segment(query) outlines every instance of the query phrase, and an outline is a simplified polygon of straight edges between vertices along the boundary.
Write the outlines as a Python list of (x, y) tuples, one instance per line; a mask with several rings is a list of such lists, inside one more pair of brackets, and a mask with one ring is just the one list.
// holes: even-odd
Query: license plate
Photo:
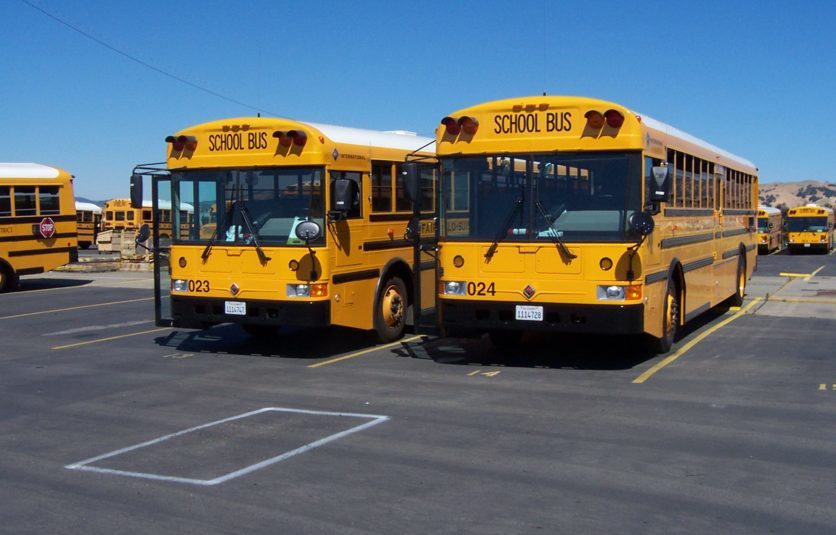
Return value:
[(246, 302), (239, 302), (225, 301), (225, 314), (232, 315), (246, 315)]
[(515, 311), (517, 320), (530, 321), (543, 321), (543, 306), (516, 305)]
[(805, 242), (804, 247), (810, 247), (811, 245), (810, 243), (806, 243)]

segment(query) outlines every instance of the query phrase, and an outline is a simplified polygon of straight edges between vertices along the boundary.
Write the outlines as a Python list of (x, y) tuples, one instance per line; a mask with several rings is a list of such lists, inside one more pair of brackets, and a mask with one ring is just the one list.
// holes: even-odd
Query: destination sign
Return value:
[(228, 132), (230, 133), (212, 134), (208, 136), (208, 144), (210, 152), (245, 151), (243, 150), (263, 150), (268, 148), (268, 138), (266, 132)]
[(573, 120), (572, 112), (568, 111), (560, 112), (530, 112), (501, 114), (495, 115), (493, 121), (495, 134), (505, 134), (569, 132), (572, 128)]

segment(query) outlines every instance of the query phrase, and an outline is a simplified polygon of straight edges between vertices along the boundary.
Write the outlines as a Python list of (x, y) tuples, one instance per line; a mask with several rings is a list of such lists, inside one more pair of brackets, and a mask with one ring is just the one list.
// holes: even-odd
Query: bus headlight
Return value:
[(443, 290), (444, 295), (465, 295), (466, 283), (462, 281), (448, 281), (444, 283)]
[(288, 297), (306, 298), (309, 297), (323, 297), (328, 296), (327, 283), (316, 283), (314, 284), (287, 284), (286, 291)]
[(171, 281), (171, 291), (176, 292), (188, 292), (188, 281), (180, 279), (175, 279)]
[(622, 301), (626, 299), (629, 300), (636, 300), (642, 298), (642, 285), (637, 285), (624, 286), (616, 285), (601, 285), (597, 286), (597, 296), (598, 300)]

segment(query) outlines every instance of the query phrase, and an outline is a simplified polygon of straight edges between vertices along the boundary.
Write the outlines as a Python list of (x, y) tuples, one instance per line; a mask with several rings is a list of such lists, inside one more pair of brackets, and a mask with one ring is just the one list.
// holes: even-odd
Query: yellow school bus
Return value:
[(802, 250), (815, 250), (827, 253), (833, 248), (834, 238), (834, 209), (809, 204), (804, 206), (793, 208), (788, 211), (786, 220), (789, 254)]
[(0, 163), (0, 292), (15, 289), (21, 275), (43, 273), (78, 259), (77, 234), (72, 177), (68, 172), (54, 167), (32, 163)]
[(781, 249), (783, 244), (783, 234), (782, 211), (776, 208), (765, 206), (759, 206), (757, 219), (758, 233), (758, 249), (759, 253), (767, 254)]
[(96, 238), (101, 225), (102, 213), (102, 208), (92, 203), (82, 202), (76, 201), (75, 204), (77, 221), (78, 241), (78, 246), (83, 249), (88, 249), (94, 243), (96, 243)]
[[(161, 202), (156, 211), (158, 217), (154, 219), (151, 200), (143, 200), (141, 206), (133, 207), (131, 199), (125, 198), (106, 200), (104, 208), (104, 215), (101, 225), (103, 230), (137, 230), (143, 225), (155, 226), (163, 240), (168, 240), (171, 236), (172, 215), (170, 202)], [(191, 223), (193, 215), (193, 207), (184, 202), (180, 207), (181, 212), (180, 219), (185, 231)]]
[(443, 118), (437, 130), (437, 154), (440, 167), (438, 241), (439, 280), (437, 309), (444, 332), (487, 332), (498, 346), (516, 343), (524, 331), (646, 335), (657, 352), (668, 352), (685, 322), (723, 302), (740, 305), (756, 260), (757, 169), (752, 163), (619, 104), (583, 97), (542, 96), (499, 100), (460, 110)]
[[(166, 138), (168, 148), (165, 172), (150, 165), (137, 167), (131, 187), (136, 201), (140, 174), (152, 175), (156, 203), (172, 202), (172, 215), (181, 214), (183, 202), (194, 206), (195, 217), (185, 232), (173, 233), (170, 251), (170, 274), (165, 272), (166, 262), (158, 262), (163, 268), (158, 286), (167, 292), (166, 279), (170, 276), (170, 301), (158, 298), (157, 322), (184, 327), (199, 327), (228, 322), (238, 323), (252, 335), (268, 335), (287, 325), (315, 327), (333, 325), (376, 331), (382, 341), (401, 338), (414, 298), (413, 274), (417, 272), (427, 278), (425, 303), (433, 304), (434, 264), (428, 255), (414, 271), (413, 248), (404, 232), (413, 213), (410, 199), (404, 191), (402, 167), (408, 155), (433, 156), (433, 140), (402, 131), (382, 132), (275, 118), (246, 117), (220, 120), (193, 126)], [(422, 185), (422, 198), (433, 201), (432, 166)], [(165, 316), (170, 303), (170, 318)]]

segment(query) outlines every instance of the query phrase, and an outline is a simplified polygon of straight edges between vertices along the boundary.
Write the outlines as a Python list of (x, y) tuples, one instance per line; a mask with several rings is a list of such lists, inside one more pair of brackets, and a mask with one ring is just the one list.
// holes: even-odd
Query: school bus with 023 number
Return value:
[[(137, 166), (132, 177), (132, 199), (141, 200), (142, 176), (152, 176), (153, 204), (172, 203), (173, 232), (170, 252), (154, 247), (158, 254), (169, 257), (157, 262), (157, 318), (159, 323), (196, 328), (226, 322), (238, 323), (253, 336), (271, 336), (280, 327), (290, 325), (311, 327), (336, 325), (376, 331), (381, 340), (392, 341), (402, 336), (416, 298), (413, 279), (416, 272), (426, 279), (424, 303), (432, 307), (434, 263), (428, 255), (413, 272), (413, 247), (404, 235), (413, 209), (404, 192), (402, 166), (408, 154), (433, 156), (433, 140), (402, 131), (382, 132), (276, 118), (248, 117), (214, 121), (187, 128), (166, 138), (168, 148), (166, 164)], [(433, 165), (427, 165), (422, 175), (422, 198), (427, 199), (427, 220), (432, 218), (434, 192)], [(180, 226), (183, 203), (194, 206), (195, 216), (188, 225)], [(161, 290), (170, 286), (170, 300), (161, 299)]]

